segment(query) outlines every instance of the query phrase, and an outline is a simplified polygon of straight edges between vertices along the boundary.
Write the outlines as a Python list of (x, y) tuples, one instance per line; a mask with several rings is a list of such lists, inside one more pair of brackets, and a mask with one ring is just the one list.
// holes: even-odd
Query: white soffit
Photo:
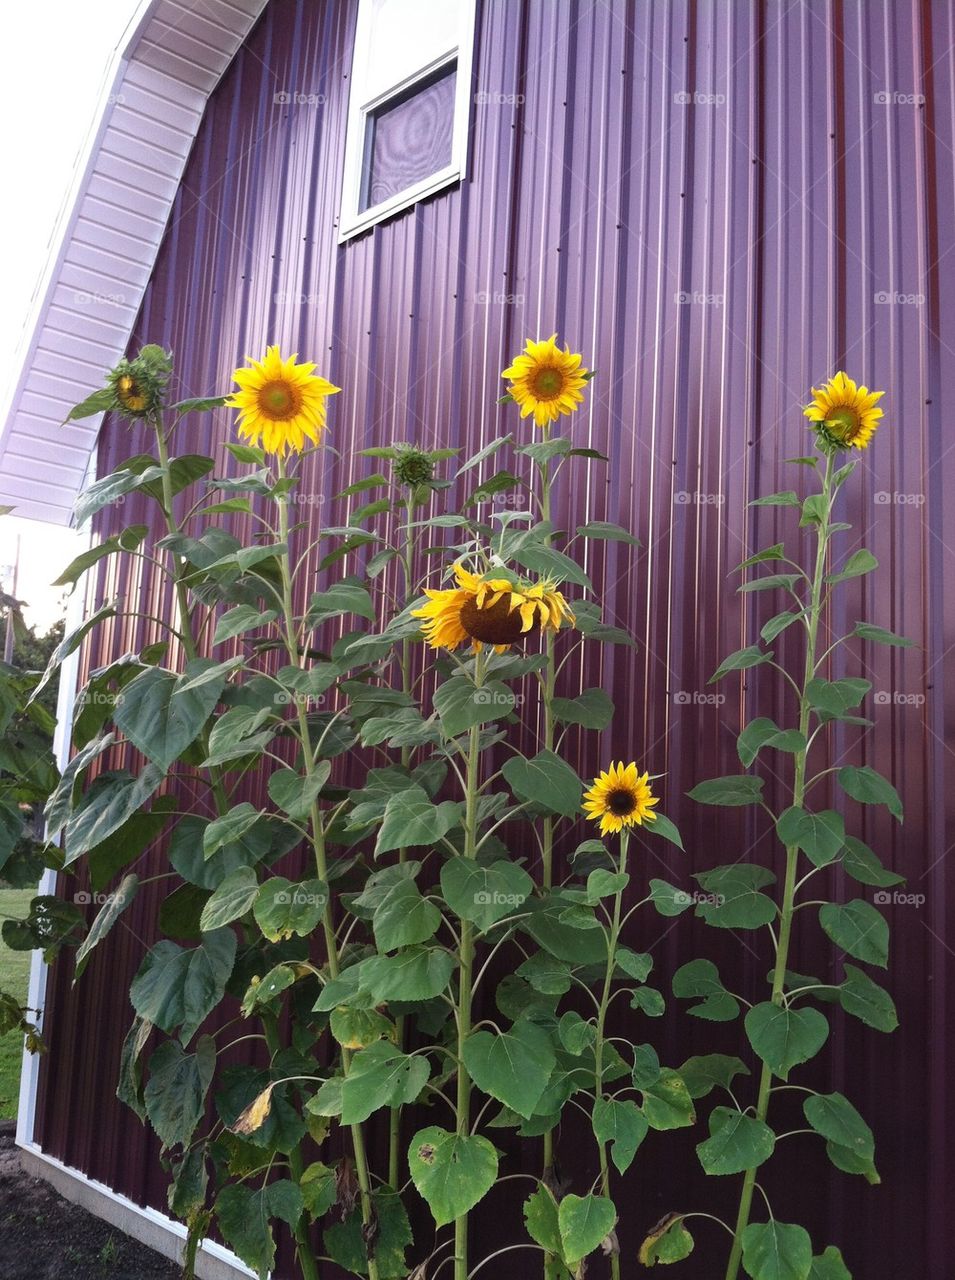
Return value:
[(61, 217), (16, 362), (19, 372), (0, 432), (0, 504), (15, 506), (16, 514), (68, 526), (96, 439), (100, 418), (61, 426), (69, 409), (103, 384), (103, 375), (124, 354), (207, 100), (265, 6), (268, 0), (146, 0), (131, 26), (132, 36), (113, 58), (98, 114)]

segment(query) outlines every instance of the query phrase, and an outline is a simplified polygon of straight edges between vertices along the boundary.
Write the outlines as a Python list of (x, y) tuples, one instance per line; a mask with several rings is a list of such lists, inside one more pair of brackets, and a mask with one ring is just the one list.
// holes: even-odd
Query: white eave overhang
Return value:
[(124, 355), (207, 101), (268, 0), (146, 0), (131, 25), (132, 36), (116, 54), (105, 82), (101, 105), (56, 232), (16, 362), (18, 373), (0, 432), (0, 504), (14, 506), (16, 514), (68, 526), (75, 498), (87, 473), (100, 422), (97, 418), (61, 426), (69, 408), (103, 385), (104, 373)]

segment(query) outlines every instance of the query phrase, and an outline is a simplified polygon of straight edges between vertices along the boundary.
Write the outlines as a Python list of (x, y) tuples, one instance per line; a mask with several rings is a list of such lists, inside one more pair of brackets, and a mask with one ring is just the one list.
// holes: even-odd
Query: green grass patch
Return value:
[[(0, 1037), (0, 1119), (14, 1118), (17, 1109), (23, 1042), (23, 1036), (16, 1031)], [(22, 1001), (26, 1000), (31, 953), (10, 950), (0, 938), (0, 989), (13, 995)], [(0, 922), (8, 918), (23, 918), (28, 912), (29, 904), (35, 893), (32, 889), (22, 890), (0, 889)]]

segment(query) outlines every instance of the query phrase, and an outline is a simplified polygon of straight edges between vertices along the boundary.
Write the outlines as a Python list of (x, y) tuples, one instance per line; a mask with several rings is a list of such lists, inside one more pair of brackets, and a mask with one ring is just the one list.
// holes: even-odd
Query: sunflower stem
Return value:
[[(834, 449), (828, 447), (822, 487), (823, 509), (817, 528), (816, 556), (809, 604), (804, 673), (799, 705), (799, 728), (803, 738), (807, 738), (811, 709), (807, 686), (815, 674), (819, 628), (823, 609), (824, 580), (834, 494), (833, 487)], [(778, 1006), (783, 1004), (795, 904), (798, 851), (797, 846), (787, 846), (786, 851), (786, 866), (771, 996), (772, 1003)], [(732, 1244), (724, 1280), (737, 1280), (743, 1251), (742, 1237), (748, 1225), (756, 1179), (756, 1167), (745, 1170)], [(792, 807), (802, 808), (805, 796), (808, 747), (795, 755)], [(774, 1074), (764, 1061), (761, 1069), (755, 1113), (759, 1121), (766, 1122)]]
[[(290, 527), (287, 495), (283, 493), (278, 499), (280, 541), (286, 546), (279, 556), (285, 646), (292, 666), (304, 666), (304, 655), (299, 640), (299, 628), (294, 609), (289, 543)], [(360, 1197), (362, 1221), (367, 1237), (371, 1239), (376, 1218), (363, 1132), (360, 1125), (352, 1124), (350, 1130)], [(324, 826), (317, 797), (310, 806), (310, 830), (317, 875), (324, 886), (328, 885), (328, 868)], [(310, 782), (315, 772), (315, 755), (306, 706), (296, 693), (294, 700), (306, 779)], [(340, 965), (330, 895), (326, 895), (322, 921), (328, 967), (332, 979), (339, 977)], [(341, 1052), (343, 1074), (347, 1076), (351, 1063), (351, 1053), (342, 1045)], [(373, 1255), (367, 1258), (369, 1280), (378, 1280), (378, 1267)], [(287, 475), (284, 456), (280, 455), (277, 464), (278, 479), (284, 480)]]
[[(595, 1066), (595, 1106), (604, 1099), (603, 1086), (603, 1062), (606, 1039), (606, 1021), (612, 995), (612, 987), (616, 964), (616, 955), (621, 929), (623, 888), (615, 892), (611, 923), (607, 933), (607, 962), (601, 998), (596, 1020), (596, 1032), (594, 1044)], [(608, 1150), (608, 1143), (599, 1140), (598, 1145), (602, 1194), (608, 1199), (612, 1199)], [(629, 834), (627, 828), (623, 827), (620, 832), (620, 850), (617, 869), (618, 874), (625, 875), (626, 871)], [(618, 1253), (611, 1253), (611, 1273), (613, 1280), (620, 1280), (620, 1262)]]
[[(460, 964), (457, 1009), (457, 1047), (456, 1132), (459, 1137), (467, 1137), (470, 1132), (470, 1108), (471, 1080), (464, 1064), (464, 1045), (471, 1032), (474, 952), (474, 927), (472, 922), (462, 919), (459, 949)], [(477, 847), (477, 818), (479, 795), (480, 743), (480, 725), (474, 725), (469, 731), (466, 768), (464, 858), (475, 859)], [(468, 1215), (464, 1214), (455, 1219), (455, 1243), (454, 1280), (468, 1280)], [(475, 657), (474, 684), (476, 691), (483, 686), (485, 667), (483, 652), (479, 651)]]

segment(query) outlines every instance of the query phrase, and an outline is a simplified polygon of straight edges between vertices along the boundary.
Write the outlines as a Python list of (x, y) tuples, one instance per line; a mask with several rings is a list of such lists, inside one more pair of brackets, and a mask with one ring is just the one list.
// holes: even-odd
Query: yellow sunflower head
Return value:
[(820, 389), (813, 388), (813, 401), (803, 409), (823, 449), (844, 450), (850, 448), (863, 449), (867, 447), (883, 415), (883, 409), (875, 407), (885, 392), (870, 392), (866, 386), (859, 386), (841, 370)]
[(297, 355), (283, 359), (278, 346), (269, 346), (262, 361), (249, 360), (249, 366), (236, 370), (233, 376), (239, 388), (226, 402), (227, 406), (239, 410), (238, 433), (251, 444), (264, 448), (266, 452), (284, 456), (287, 451), (301, 452), (308, 442), (318, 445), (326, 426), (326, 398), (341, 390), (314, 372), (314, 363), (296, 364)]
[(600, 834), (617, 833), (623, 829), (653, 821), (656, 816), (652, 810), (659, 800), (651, 792), (648, 773), (639, 774), (636, 763), (611, 763), (609, 769), (599, 774), (585, 794), (583, 809), (588, 819), (600, 822)]
[(502, 378), (511, 380), (507, 395), (520, 406), (522, 418), (533, 414), (536, 426), (545, 427), (557, 420), (561, 415), (572, 413), (583, 400), (582, 390), (589, 379), (589, 371), (581, 367), (582, 355), (570, 353), (569, 347), (562, 350), (558, 347), (556, 334), (545, 341), (528, 340), (523, 352), (515, 357), (511, 365), (502, 372)]
[(562, 593), (547, 579), (532, 583), (501, 577), (488, 577), (472, 573), (459, 564), (454, 564), (454, 574), (457, 586), (449, 589), (426, 590), (427, 602), (412, 612), (412, 616), (423, 619), (423, 636), (432, 648), (452, 650), (469, 641), (478, 649), (485, 643), (495, 646), (499, 651), (538, 631), (558, 631), (564, 623), (572, 627), (576, 620)]

